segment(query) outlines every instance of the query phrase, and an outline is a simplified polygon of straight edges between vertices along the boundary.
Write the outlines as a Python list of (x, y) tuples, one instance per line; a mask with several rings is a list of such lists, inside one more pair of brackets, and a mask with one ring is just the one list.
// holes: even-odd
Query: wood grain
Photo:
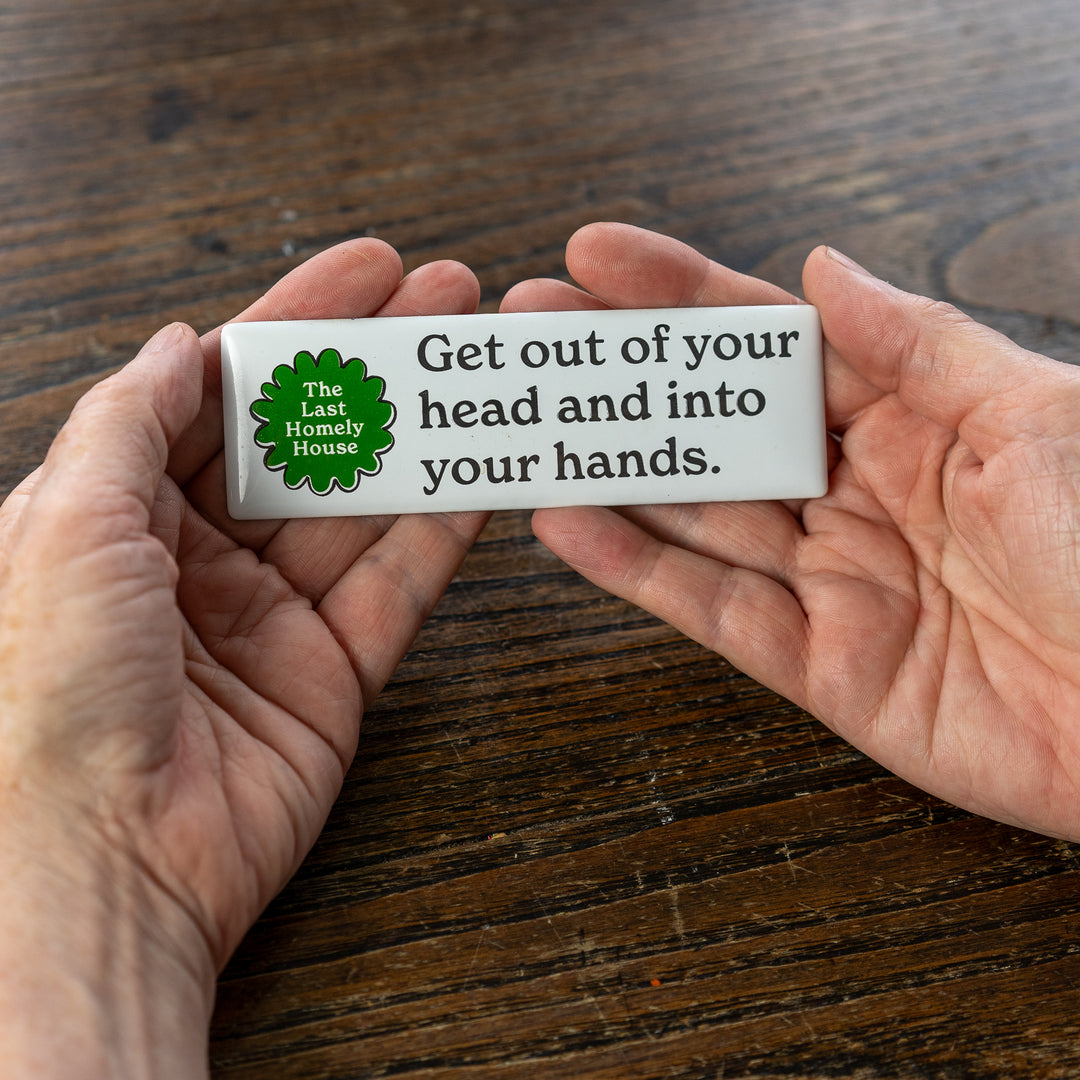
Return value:
[[(487, 311), (517, 279), (565, 273), (561, 252), (571, 231), (592, 219), (624, 219), (679, 236), (724, 261), (796, 289), (806, 252), (828, 241), (904, 287), (951, 300), (1030, 347), (1077, 361), (1076, 194), (1080, 187), (1080, 15), (1074, 1), (701, 0), (436, 4), (426, 0), (276, 0), (166, 4), (161, 0), (17, 0), (0, 10), (0, 487), (5, 492), (36, 465), (77, 394), (124, 360), (164, 321), (181, 318), (204, 330), (229, 317), (305, 256), (351, 235), (379, 235), (401, 249), (407, 267), (450, 256), (477, 270)], [(531, 538), (527, 514), (497, 514), (365, 725), (357, 760), (321, 841), (223, 973), (211, 1049), (216, 1080), (404, 1076), (437, 1080), (485, 1077), (1065, 1078), (1080, 1075), (1077, 848), (975, 819), (894, 779), (794, 707), (656, 621), (572, 576)]]

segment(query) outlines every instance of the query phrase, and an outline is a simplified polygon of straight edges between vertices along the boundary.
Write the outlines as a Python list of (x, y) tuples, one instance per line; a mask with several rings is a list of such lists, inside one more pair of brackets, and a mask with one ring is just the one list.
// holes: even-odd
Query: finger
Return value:
[(79, 401), (49, 451), (26, 503), (40, 528), (57, 528), (57, 542), (71, 551), (90, 550), (108, 540), (145, 534), (170, 449), (196, 414), (202, 395), (202, 355), (196, 335), (188, 326), (175, 323), (156, 334), (132, 362), (96, 386)]
[[(316, 603), (368, 546), (384, 534), (392, 519), (351, 518), (286, 521), (236, 521), (229, 516), (226, 505), (224, 458), (219, 453), (187, 487), (186, 494), (200, 514), (240, 545), (260, 551), (264, 561), (273, 563), (296, 590)], [(419, 267), (403, 279), (373, 314), (385, 316), (468, 314), (476, 310), (480, 290), (474, 274), (458, 262), (440, 261)]]
[(447, 314), (470, 314), (476, 311), (480, 297), (479, 283), (471, 270), (463, 264), (452, 260), (441, 260), (421, 265), (399, 281), (388, 298), (374, 314), (378, 317), (400, 317)]
[(383, 537), (397, 519), (392, 515), (336, 518), (293, 519), (281, 523), (274, 536), (261, 548), (262, 561), (272, 563), (295, 590), (317, 606), (325, 594), (360, 557)]
[(1080, 397), (1080, 371), (1029, 352), (949, 306), (903, 292), (875, 277), (834, 250), (820, 247), (810, 255), (804, 268), (804, 287), (808, 301), (819, 308), (825, 335), (831, 346), (826, 361), (826, 386), (831, 424), (846, 425), (876, 399), (891, 393), (915, 413), (961, 436), (982, 458), (990, 455), (1024, 426), (1028, 416), (1036, 415), (1034, 433), (1046, 434), (1046, 417), (1031, 406), (1051, 402), (1065, 394), (1073, 401)]
[(516, 284), (508, 291), (500, 305), (500, 313), (520, 312), (596, 310), (606, 309), (608, 305), (581, 289), (557, 279), (533, 279)]
[[(742, 502), (648, 505), (623, 507), (617, 511), (662, 543), (683, 548), (689, 552), (767, 575), (787, 587), (793, 582), (797, 569), (798, 545), (805, 535), (798, 518), (781, 502), (746, 501)], [(536, 511), (541, 520), (545, 511)]]
[[(285, 276), (233, 321), (267, 321), (361, 317), (372, 314), (387, 301), (401, 281), (401, 263), (397, 252), (384, 242), (371, 238), (363, 238), (338, 245), (313, 257)], [(220, 341), (222, 327), (203, 335), (202, 346), (205, 359), (204, 400), (201, 412), (170, 455), (169, 473), (182, 487), (222, 448), (223, 440), (220, 364)]]
[(675, 239), (629, 225), (614, 223), (598, 223), (581, 228), (567, 243), (566, 262), (571, 275), (584, 289), (609, 305), (618, 308), (789, 304), (799, 302), (797, 298), (778, 287), (724, 267), (687, 245)]
[[(398, 287), (402, 276), (401, 258), (394, 248), (382, 241), (372, 238), (361, 238), (342, 243), (317, 254), (279, 280), (262, 296), (230, 322), (307, 320), (372, 316)], [(209, 358), (220, 358), (221, 326), (203, 336), (203, 349)]]
[(3, 580), (12, 550), (22, 521), (23, 511), (41, 475), (41, 465), (22, 480), (9, 494), (0, 507), (0, 583)]
[(642, 607), (703, 645), (725, 656), (731, 663), (796, 702), (804, 698), (808, 623), (795, 596), (772, 578), (749, 569), (731, 565), (658, 539), (621, 515), (604, 508), (568, 508), (534, 515), (534, 529), (539, 539), (557, 556), (599, 587)]
[(322, 600), (317, 609), (347, 654), (360, 683), (364, 704), (370, 705), (412, 643), (421, 626), (449, 584), (489, 516), (481, 513), (402, 515), (364, 557), (359, 558)]

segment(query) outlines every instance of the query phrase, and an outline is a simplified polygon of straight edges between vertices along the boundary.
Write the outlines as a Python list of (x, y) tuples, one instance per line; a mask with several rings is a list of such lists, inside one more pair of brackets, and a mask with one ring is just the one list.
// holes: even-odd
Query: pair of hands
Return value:
[[(115, 982), (168, 983), (191, 1017), (207, 1020), (216, 972), (316, 839), (355, 750), (361, 712), (385, 683), (485, 522), (485, 514), (235, 523), (224, 510), (218, 331), (198, 340), (187, 327), (171, 326), (79, 403), (42, 465), (0, 509), (0, 904), (0, 970), (21, 970), (22, 950), (39, 949), (39, 974), (15, 990), (0, 976), (0, 1009), (15, 1017), (59, 993), (31, 928), (49, 925), (51, 896), (82, 896), (81, 936), (100, 934), (136, 958), (127, 966), (67, 948), (56, 959), (122, 1011)], [(878, 761), (923, 788), (986, 816), (1080, 840), (1080, 424), (1080, 371), (1027, 352), (949, 308), (895, 290), (830, 250), (817, 249), (804, 267), (805, 297), (820, 309), (826, 341), (827, 415), (833, 458), (829, 493), (805, 502), (540, 510), (533, 519), (540, 540), (595, 583), (650, 610), (805, 708)], [(554, 281), (525, 281), (506, 296), (503, 310), (791, 303), (788, 293), (720, 266), (677, 241), (618, 224), (584, 228), (568, 243), (567, 266), (581, 288)], [(403, 278), (397, 254), (377, 240), (356, 240), (321, 254), (285, 278), (239, 318), (263, 320), (473, 312), (479, 296), (475, 277), (459, 263), (432, 263)], [(143, 992), (133, 1023), (158, 1061), (169, 1038)], [(140, 1038), (128, 1031), (125, 1048), (101, 1053), (139, 1054)]]

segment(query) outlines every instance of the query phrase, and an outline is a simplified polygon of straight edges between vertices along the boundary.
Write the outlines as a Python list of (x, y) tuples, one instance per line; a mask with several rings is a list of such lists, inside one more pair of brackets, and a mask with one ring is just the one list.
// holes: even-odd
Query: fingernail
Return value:
[(828, 257), (850, 271), (868, 277), (875, 277), (872, 273), (846, 255), (836, 249), (831, 247), (826, 247), (826, 253)]

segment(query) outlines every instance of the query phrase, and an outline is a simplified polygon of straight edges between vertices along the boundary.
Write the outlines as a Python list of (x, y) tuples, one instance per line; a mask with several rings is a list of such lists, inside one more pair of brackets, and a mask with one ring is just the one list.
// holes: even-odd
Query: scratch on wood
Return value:
[(671, 885), (670, 875), (668, 875), (668, 893), (670, 900), (672, 919), (672, 925), (678, 940), (681, 945), (685, 945), (686, 941), (685, 926), (679, 904), (679, 888)]

